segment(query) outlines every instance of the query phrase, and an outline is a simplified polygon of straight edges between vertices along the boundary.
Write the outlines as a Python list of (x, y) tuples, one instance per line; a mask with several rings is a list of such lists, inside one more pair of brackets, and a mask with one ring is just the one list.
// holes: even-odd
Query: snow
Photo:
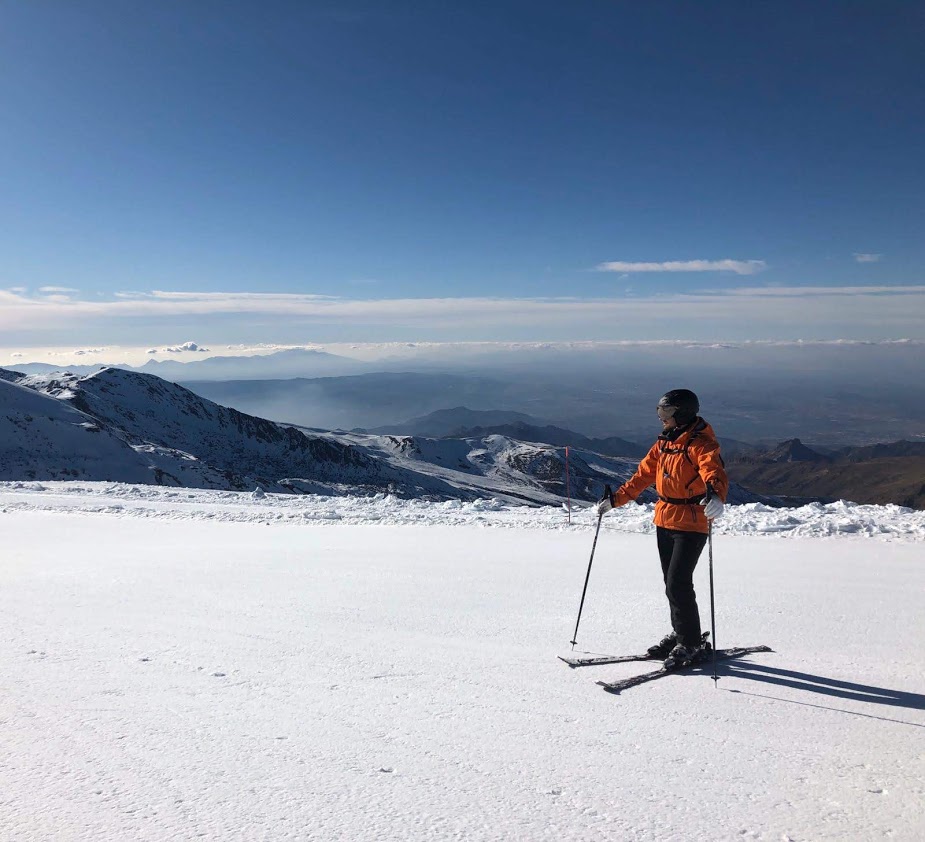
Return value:
[[(269, 493), (259, 487), (250, 493), (114, 483), (49, 481), (33, 482), (0, 482), (0, 506), (10, 511), (39, 510), (91, 513), (117, 505), (126, 516), (162, 519), (204, 519), (229, 522), (312, 524), (338, 521), (348, 524), (433, 525), (470, 525), (577, 532), (584, 535), (597, 521), (593, 508), (583, 504), (573, 506), (571, 527), (564, 508), (517, 505), (490, 498), (433, 502), (381, 493), (365, 496), (293, 495)], [(925, 512), (893, 505), (875, 506), (840, 501), (832, 504), (813, 503), (797, 508), (777, 508), (758, 503), (726, 506), (724, 517), (715, 524), (716, 535), (811, 537), (854, 535), (899, 540), (925, 541)], [(602, 532), (654, 533), (652, 522), (654, 504), (631, 504), (609, 512), (602, 525)]]
[[(568, 653), (596, 519), (589, 510), (574, 513), (570, 526), (562, 509), (517, 507), (490, 500), (429, 503), (392, 497), (303, 497), (84, 482), (0, 483), (4, 551), (0, 565), (0, 705), (4, 746), (0, 759), (0, 836), (11, 839), (626, 840), (920, 839), (925, 831), (925, 680), (921, 658), (924, 514), (903, 509), (840, 504), (780, 510), (754, 504), (728, 507), (714, 540), (719, 645), (769, 644), (775, 651), (722, 665), (716, 688), (706, 673), (671, 676), (612, 697), (594, 683), (651, 669), (632, 663), (570, 671), (555, 656)], [(647, 506), (627, 506), (605, 517), (575, 651), (629, 653), (662, 636), (667, 618)], [(706, 558), (697, 572), (702, 617), (710, 621)]]

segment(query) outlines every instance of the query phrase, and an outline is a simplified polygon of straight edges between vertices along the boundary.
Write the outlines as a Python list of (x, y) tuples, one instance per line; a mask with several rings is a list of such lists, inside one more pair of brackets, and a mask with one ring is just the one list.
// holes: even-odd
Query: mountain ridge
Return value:
[(72, 374), (87, 375), (106, 368), (114, 368), (154, 375), (173, 382), (192, 380), (206, 381), (305, 378), (354, 375), (366, 372), (370, 366), (361, 361), (315, 349), (294, 348), (243, 356), (217, 354), (200, 359), (182, 361), (173, 359), (162, 360), (150, 359), (136, 366), (125, 363), (113, 363), (61, 366), (45, 363), (31, 363), (19, 364), (14, 367), (23, 373), (35, 375), (46, 375), (66, 372)]
[(895, 504), (917, 509), (925, 509), (925, 443), (905, 440), (868, 446), (843, 448), (823, 454), (806, 447), (797, 438), (782, 443), (771, 449), (748, 454), (728, 461), (727, 470), (731, 478), (759, 493), (775, 495), (784, 499), (815, 500), (826, 502), (842, 499), (871, 504)]
[(495, 434), (507, 436), (522, 441), (587, 449), (601, 454), (615, 456), (642, 457), (648, 448), (615, 436), (603, 438), (591, 438), (575, 431), (549, 424), (524, 413), (502, 410), (472, 410), (464, 405), (435, 411), (401, 423), (384, 425), (367, 431), (373, 433), (398, 433), (449, 438), (481, 437)]
[[(58, 435), (79, 452), (69, 435), (86, 423), (107, 430), (120, 441), (118, 461), (148, 459), (141, 477), (136, 465), (127, 481), (240, 489), (259, 484), (269, 490), (303, 493), (394, 493), (403, 496), (442, 499), (472, 499), (489, 496), (538, 504), (560, 504), (568, 494), (575, 499), (596, 500), (604, 484), (621, 482), (634, 471), (635, 462), (576, 452), (571, 460), (571, 489), (566, 488), (562, 455), (556, 448), (514, 441), (501, 436), (443, 441), (434, 439), (342, 433), (309, 433), (221, 406), (156, 376), (118, 369), (104, 369), (82, 377), (70, 374), (47, 376), (6, 373), (0, 381), (2, 405), (11, 409), (0, 429), (0, 441), (9, 453), (20, 449), (28, 458), (0, 465), (0, 476), (9, 479), (71, 476), (73, 459), (64, 446), (29, 448), (30, 436), (34, 437), (36, 418), (64, 405), (72, 413), (56, 420)], [(115, 479), (123, 475), (120, 466), (81, 461), (77, 474), (86, 479)], [(11, 390), (31, 392), (38, 408), (16, 410)], [(158, 454), (162, 464), (151, 463), (152, 453)], [(742, 490), (742, 499), (757, 499)]]

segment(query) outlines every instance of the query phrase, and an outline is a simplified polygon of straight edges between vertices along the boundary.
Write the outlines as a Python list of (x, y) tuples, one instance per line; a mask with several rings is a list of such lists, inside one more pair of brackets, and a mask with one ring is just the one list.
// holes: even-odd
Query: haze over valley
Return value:
[[(460, 406), (474, 410), (522, 413), (540, 425), (554, 425), (596, 438), (616, 436), (645, 443), (657, 433), (653, 407), (660, 394), (671, 388), (690, 387), (700, 395), (703, 412), (723, 438), (768, 445), (796, 437), (825, 449), (925, 437), (925, 380), (919, 375), (925, 362), (925, 345), (918, 341), (870, 343), (725, 343), (718, 345), (677, 342), (629, 343), (485, 343), (474, 345), (425, 345), (396, 354), (380, 351), (376, 357), (295, 349), (254, 356), (224, 353), (196, 361), (151, 362), (128, 368), (175, 381), (218, 403), (260, 417), (322, 429), (389, 428), (395, 432), (415, 418)], [(33, 374), (61, 369), (53, 363), (22, 363), (7, 367)], [(89, 373), (104, 364), (65, 367), (74, 373)]]

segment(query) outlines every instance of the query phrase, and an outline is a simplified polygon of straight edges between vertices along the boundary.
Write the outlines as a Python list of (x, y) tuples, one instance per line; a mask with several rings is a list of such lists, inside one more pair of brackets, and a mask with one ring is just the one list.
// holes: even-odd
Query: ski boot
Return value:
[(647, 649), (647, 655), (652, 658), (659, 659), (663, 659), (667, 657), (675, 646), (677, 642), (677, 634), (673, 631), (667, 635), (658, 643), (651, 646)]
[(665, 660), (664, 665), (666, 669), (674, 669), (688, 666), (702, 659), (707, 651), (708, 644), (704, 641), (697, 645), (691, 646), (678, 642), (671, 651)]

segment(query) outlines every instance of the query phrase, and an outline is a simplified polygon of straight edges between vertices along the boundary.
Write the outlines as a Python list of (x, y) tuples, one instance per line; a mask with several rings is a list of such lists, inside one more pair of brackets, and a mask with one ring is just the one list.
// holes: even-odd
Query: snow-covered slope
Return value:
[[(376, 498), (302, 497), (56, 482), (0, 485), (0, 640), (0, 718), (3, 736), (0, 784), (0, 836), (5, 840), (292, 840), (526, 842), (813, 840), (919, 840), (925, 823), (923, 731), (925, 724), (925, 671), (916, 642), (923, 639), (925, 513), (882, 507), (729, 508), (714, 542), (717, 634), (721, 646), (767, 644), (774, 652), (722, 664), (715, 686), (708, 669), (675, 675), (612, 697), (594, 684), (650, 670), (651, 664), (622, 664), (571, 671), (557, 660), (570, 646), (596, 518), (589, 511), (568, 526), (561, 508), (511, 507), (492, 501), (430, 503), (381, 495)], [(635, 652), (663, 635), (669, 618), (653, 536), (625, 531), (652, 528), (646, 507), (627, 506), (608, 515), (600, 534), (575, 652)], [(709, 625), (708, 570), (704, 559), (695, 580), (703, 619)]]
[[(126, 441), (135, 453), (156, 453), (171, 483), (240, 489), (259, 484), (269, 490), (289, 490), (302, 493), (388, 492), (407, 497), (474, 499), (487, 496), (557, 505), (568, 497), (589, 501), (600, 497), (605, 484), (619, 485), (635, 471), (636, 459), (611, 457), (571, 448), (568, 487), (563, 448), (522, 442), (501, 435), (445, 440), (307, 430), (279, 424), (223, 407), (175, 384), (150, 375), (110, 368), (88, 375), (31, 375), (12, 378), (16, 383), (0, 382), (0, 407), (5, 391), (32, 389), (41, 400), (56, 399)], [(72, 468), (65, 441), (50, 450), (33, 447), (19, 425), (6, 425), (8, 441), (18, 442), (28, 469), (19, 464), (0, 474), (3, 479), (54, 479)], [(83, 469), (79, 476), (86, 479), (162, 482), (163, 474), (149, 470), (147, 481), (108, 463), (117, 456), (101, 455), (93, 473)], [(735, 486), (729, 500), (734, 503), (769, 501)], [(201, 482), (186, 466), (193, 465), (210, 480)]]
[(208, 488), (246, 487), (244, 482), (214, 470), (190, 455), (148, 442), (131, 443), (122, 430), (103, 423), (94, 415), (83, 412), (70, 404), (4, 379), (0, 379), (0, 479), (105, 479), (120, 482), (194, 486)]
[(20, 383), (63, 398), (88, 413), (140, 440), (158, 442), (194, 455), (202, 461), (220, 468), (253, 477), (259, 482), (273, 484), (286, 476), (304, 476), (320, 480), (367, 481), (376, 476), (379, 466), (352, 448), (317, 437), (307, 436), (294, 429), (217, 405), (177, 385), (154, 376), (111, 368), (83, 377), (46, 378), (41, 376), (24, 378)]

